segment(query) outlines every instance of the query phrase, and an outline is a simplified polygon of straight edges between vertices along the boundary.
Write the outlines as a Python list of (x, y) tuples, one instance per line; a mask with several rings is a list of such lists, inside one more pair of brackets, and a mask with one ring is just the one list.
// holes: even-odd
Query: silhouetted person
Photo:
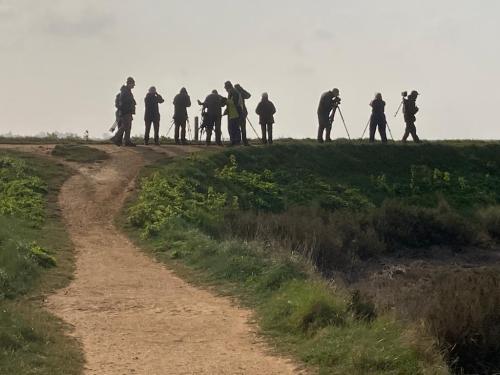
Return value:
[[(120, 97), (121, 93), (118, 93), (115, 98), (115, 109), (116, 107), (115, 116), (115, 123), (110, 129), (111, 132), (113, 132), (121, 127), (121, 122), (120, 101)], [(111, 139), (112, 142), (116, 144), (117, 142), (117, 132)]]
[(406, 125), (406, 129), (402, 141), (406, 142), (410, 134), (415, 142), (419, 144), (420, 140), (416, 132), (416, 128), (415, 124), (416, 120), (416, 115), (420, 109), (416, 105), (416, 100), (419, 95), (417, 91), (412, 91), (408, 97), (403, 99), (403, 112)]
[(241, 137), (240, 122), (244, 112), (241, 106), (240, 94), (238, 92), (234, 87), (230, 81), (227, 81), (224, 86), (228, 94), (228, 97), (226, 101), (226, 113), (228, 117), (228, 129), (230, 140), (231, 145), (241, 145)]
[(148, 92), (144, 100), (145, 102), (145, 135), (144, 139), (145, 145), (149, 144), (151, 126), (153, 123), (154, 131), (154, 141), (155, 145), (159, 145), (159, 135), (160, 119), (159, 104), (165, 102), (161, 95), (158, 94), (155, 87), (151, 87)]
[(339, 90), (336, 88), (331, 91), (326, 92), (321, 96), (317, 112), (319, 125), (318, 134), (317, 138), (320, 143), (324, 143), (323, 137), (323, 133), (327, 133), (326, 134), (325, 138), (327, 142), (331, 142), (331, 134), (332, 126), (337, 108), (341, 101), (339, 97)]
[(239, 104), (242, 110), (242, 114), (240, 118), (239, 124), (241, 133), (241, 137), (244, 145), (247, 146), (249, 145), (247, 138), (246, 129), (246, 125), (248, 113), (248, 111), (246, 107), (245, 100), (249, 99), (252, 95), (240, 86), (242, 85), (237, 84), (233, 87), (238, 91), (240, 103)]
[[(179, 94), (176, 95), (173, 102), (175, 111), (173, 118), (175, 126), (175, 134), (174, 138), (176, 144), (187, 144), (186, 135), (186, 124), (188, 120), (187, 108), (191, 106), (191, 101), (186, 89), (182, 88)], [(180, 141), (179, 138), (179, 130), (180, 132)]]
[(121, 125), (118, 130), (114, 138), (114, 143), (119, 146), (124, 145), (130, 147), (134, 147), (136, 144), (132, 143), (130, 138), (133, 116), (136, 112), (136, 102), (132, 93), (132, 90), (135, 86), (135, 81), (131, 76), (127, 80), (126, 85), (122, 86), (118, 103), (120, 113)]
[(257, 105), (256, 112), (259, 116), (259, 122), (261, 126), (262, 134), (262, 142), (265, 144), (270, 143), (268, 144), (273, 144), (273, 134), (274, 114), (276, 113), (276, 109), (273, 103), (269, 99), (267, 93), (263, 93), (261, 102)]
[(225, 98), (218, 94), (217, 90), (213, 90), (211, 94), (207, 96), (204, 102), (197, 101), (199, 104), (203, 106), (202, 112), (203, 118), (203, 122), (202, 126), (205, 128), (206, 134), (206, 144), (209, 145), (211, 144), (212, 133), (215, 128), (215, 140), (217, 145), (222, 145), (221, 126), (222, 113), (222, 109), (226, 104), (226, 98)]
[(386, 104), (382, 97), (382, 93), (377, 93), (374, 100), (369, 104), (372, 108), (372, 114), (370, 120), (370, 142), (375, 142), (375, 135), (377, 128), (379, 132), (381, 139), (383, 143), (387, 143), (386, 128), (387, 123), (385, 113), (385, 106)]

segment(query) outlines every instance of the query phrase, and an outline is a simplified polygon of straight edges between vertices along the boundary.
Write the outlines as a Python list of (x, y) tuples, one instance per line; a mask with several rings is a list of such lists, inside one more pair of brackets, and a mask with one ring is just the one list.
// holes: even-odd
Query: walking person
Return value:
[(243, 115), (243, 110), (241, 106), (240, 95), (234, 87), (230, 81), (227, 81), (224, 86), (228, 94), (228, 97), (226, 101), (226, 109), (225, 113), (228, 117), (228, 129), (230, 140), (231, 146), (240, 145), (241, 143), (241, 131), (240, 126), (241, 118)]
[(411, 135), (415, 143), (420, 143), (420, 140), (416, 132), (416, 128), (415, 124), (416, 120), (416, 115), (420, 109), (416, 105), (416, 101), (419, 94), (417, 91), (412, 91), (408, 97), (409, 98), (403, 98), (403, 111), (406, 127), (402, 142), (406, 144), (409, 135)]
[(160, 94), (158, 94), (156, 89), (153, 85), (149, 90), (144, 100), (145, 102), (145, 132), (144, 141), (145, 145), (149, 145), (151, 125), (153, 125), (154, 131), (154, 141), (155, 145), (160, 145), (159, 137), (160, 119), (159, 104), (164, 103), (164, 100)]
[(211, 94), (207, 96), (204, 102), (198, 101), (199, 105), (202, 105), (202, 112), (203, 120), (202, 127), (204, 127), (206, 132), (206, 144), (210, 146), (212, 139), (212, 134), (215, 129), (215, 141), (217, 145), (222, 146), (222, 134), (221, 129), (222, 113), (222, 109), (226, 104), (227, 100), (222, 96), (218, 94), (217, 90), (213, 90)]
[(267, 93), (263, 93), (261, 102), (257, 105), (256, 112), (259, 117), (259, 122), (261, 126), (262, 134), (262, 144), (273, 144), (273, 134), (274, 114), (276, 113), (276, 109), (273, 103), (269, 99)]
[(122, 86), (119, 97), (118, 104), (120, 115), (120, 122), (121, 124), (114, 138), (114, 143), (118, 146), (136, 147), (136, 145), (132, 142), (130, 137), (133, 118), (136, 112), (136, 102), (133, 95), (132, 90), (135, 86), (135, 81), (131, 76), (126, 80), (126, 85)]
[(377, 128), (379, 132), (381, 139), (383, 143), (387, 143), (386, 129), (387, 123), (385, 112), (385, 107), (386, 103), (383, 99), (381, 93), (377, 93), (374, 99), (370, 104), (372, 108), (372, 114), (370, 120), (370, 139), (369, 137), (371, 143), (375, 142), (375, 135)]
[(239, 123), (241, 134), (242, 141), (245, 146), (249, 145), (247, 138), (246, 128), (246, 124), (248, 115), (248, 111), (246, 107), (245, 100), (249, 99), (251, 98), (251, 94), (243, 88), (239, 83), (234, 86), (237, 91), (238, 91), (239, 95), (239, 101), (240, 101), (239, 105), (242, 110), (242, 115), (240, 116)]
[(317, 112), (319, 125), (317, 138), (318, 142), (323, 143), (323, 134), (325, 134), (325, 138), (326, 142), (331, 142), (331, 133), (333, 122), (335, 117), (336, 111), (341, 101), (339, 94), (339, 89), (335, 88), (334, 89), (323, 94), (320, 99)]
[(186, 135), (186, 126), (188, 119), (187, 108), (191, 106), (191, 101), (186, 88), (182, 88), (179, 94), (176, 95), (173, 102), (174, 106), (174, 114), (173, 118), (175, 127), (175, 133), (174, 138), (176, 144), (187, 144)]

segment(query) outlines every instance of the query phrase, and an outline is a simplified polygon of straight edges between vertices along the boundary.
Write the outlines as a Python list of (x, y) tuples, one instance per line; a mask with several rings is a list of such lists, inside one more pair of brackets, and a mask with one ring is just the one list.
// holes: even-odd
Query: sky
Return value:
[[(87, 129), (92, 137), (104, 137), (114, 120), (114, 97), (128, 76), (133, 76), (137, 84), (134, 92), (138, 105), (132, 133), (143, 134), (143, 100), (148, 88), (154, 84), (167, 101), (161, 106), (163, 135), (168, 131), (173, 111), (172, 98), (185, 86), (194, 102), (189, 114), (191, 118), (201, 113), (195, 99), (203, 99), (214, 88), (222, 94), (225, 80), (239, 83), (253, 95), (247, 104), (254, 127), (258, 122), (254, 110), (263, 92), (267, 92), (277, 108), (275, 136), (300, 138), (315, 137), (317, 125), (316, 111), (320, 94), (338, 86), (343, 101), (342, 110), (352, 137), (360, 137), (370, 115), (369, 103), (377, 92), (382, 92), (386, 101), (389, 124), (395, 137), (399, 139), (404, 131), (403, 117), (393, 118), (404, 90), (418, 90), (420, 112), (416, 123), (420, 136), (426, 139), (500, 139), (498, 108), (500, 104), (500, 0), (417, 0), (413, 1), (387, 0), (370, 1), (364, 0), (214, 0), (210, 1), (188, 0), (0, 0), (0, 134), (34, 135), (43, 132), (67, 132), (82, 135)], [(346, 137), (346, 132), (337, 120), (333, 131), (334, 137)]]

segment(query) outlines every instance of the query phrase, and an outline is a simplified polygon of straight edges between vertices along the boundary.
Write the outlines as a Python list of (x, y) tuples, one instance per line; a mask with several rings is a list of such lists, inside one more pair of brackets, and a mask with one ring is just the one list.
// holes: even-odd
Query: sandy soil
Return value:
[[(159, 374), (290, 374), (300, 372), (290, 360), (273, 355), (269, 347), (256, 335), (254, 326), (250, 323), (251, 313), (234, 305), (231, 301), (190, 285), (140, 251), (114, 227), (113, 222), (126, 196), (133, 188), (133, 181), (141, 167), (160, 153), (174, 156), (180, 153), (195, 150), (169, 146), (147, 150), (143, 148), (127, 149), (108, 146), (98, 146), (110, 153), (111, 158), (104, 163), (89, 165), (74, 165), (79, 171), (64, 184), (60, 196), (62, 212), (75, 247), (77, 260), (75, 278), (68, 287), (49, 297), (47, 303), (48, 309), (69, 323), (74, 329), (73, 334), (81, 341), (86, 359), (85, 374)], [(48, 153), (51, 148), (34, 146), (32, 152)]]

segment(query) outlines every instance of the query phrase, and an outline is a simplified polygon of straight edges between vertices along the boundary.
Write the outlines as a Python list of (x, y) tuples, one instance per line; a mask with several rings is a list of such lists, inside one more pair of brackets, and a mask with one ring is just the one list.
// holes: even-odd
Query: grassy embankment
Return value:
[[(68, 328), (58, 319), (43, 309), (44, 296), (56, 289), (63, 287), (71, 280), (74, 264), (71, 242), (65, 230), (57, 203), (57, 196), (60, 188), (71, 172), (61, 164), (44, 158), (15, 152), (0, 151), (0, 374), (81, 374), (83, 367), (83, 356), (78, 343), (67, 335)], [(64, 158), (88, 162), (103, 159), (98, 150), (87, 148), (83, 150), (72, 147), (65, 149)]]
[(183, 160), (166, 160), (147, 170), (138, 196), (127, 211), (132, 235), (159, 258), (170, 264), (185, 265), (194, 270), (199, 280), (223, 285), (256, 310), (264, 333), (276, 339), (283, 349), (293, 352), (305, 362), (318, 367), (322, 373), (391, 374), (445, 373), (449, 371), (442, 358), (456, 371), (488, 373), (498, 366), (499, 348), (500, 295), (498, 269), (481, 268), (453, 270), (430, 278), (427, 289), (419, 290), (420, 308), (412, 312), (403, 299), (388, 307), (368, 294), (341, 286), (359, 277), (356, 271), (365, 263), (382, 257), (398, 259), (407, 256), (426, 259), (442, 253), (459, 255), (466, 248), (492, 249), (498, 242), (500, 184), (500, 148), (499, 144), (455, 142), (412, 146), (393, 145), (383, 146), (338, 144), (321, 146), (310, 143), (281, 144), (271, 148), (234, 149), (213, 153), (197, 154)]

